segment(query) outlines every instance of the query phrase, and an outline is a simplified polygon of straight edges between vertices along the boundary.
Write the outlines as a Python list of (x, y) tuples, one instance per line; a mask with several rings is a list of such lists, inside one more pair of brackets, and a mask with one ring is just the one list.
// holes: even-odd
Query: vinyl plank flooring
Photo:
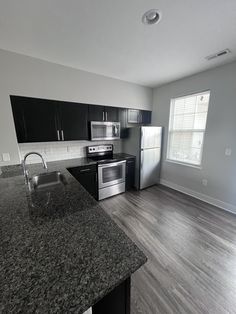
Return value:
[(236, 215), (224, 211), (206, 203), (163, 186), (157, 185), (142, 191), (131, 191), (100, 202), (101, 206), (124, 231), (144, 252), (148, 258), (148, 262), (132, 276), (131, 305), (131, 314), (186, 313), (190, 314), (207, 313), (221, 314), (236, 313)]

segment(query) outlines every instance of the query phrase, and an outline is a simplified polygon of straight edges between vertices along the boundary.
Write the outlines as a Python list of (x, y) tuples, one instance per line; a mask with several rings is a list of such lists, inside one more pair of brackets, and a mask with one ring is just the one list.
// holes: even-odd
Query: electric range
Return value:
[(87, 146), (87, 158), (97, 161), (98, 167), (98, 199), (101, 200), (111, 196), (125, 192), (125, 187), (126, 165), (126, 160), (121, 156), (113, 154), (113, 144), (103, 144), (105, 145)]

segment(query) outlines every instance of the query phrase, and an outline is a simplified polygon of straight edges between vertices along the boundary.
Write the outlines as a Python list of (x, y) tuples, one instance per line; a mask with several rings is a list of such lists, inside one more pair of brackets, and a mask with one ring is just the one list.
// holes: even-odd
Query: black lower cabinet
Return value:
[(131, 158), (126, 161), (126, 190), (132, 189), (134, 187), (135, 181), (135, 158)]
[(130, 276), (128, 279), (123, 282), (117, 287), (97, 303), (92, 307), (92, 313), (95, 314), (130, 314)]
[(97, 166), (95, 165), (87, 165), (89, 166), (85, 166), (70, 168), (68, 170), (80, 183), (96, 200), (98, 198), (98, 194), (97, 177)]

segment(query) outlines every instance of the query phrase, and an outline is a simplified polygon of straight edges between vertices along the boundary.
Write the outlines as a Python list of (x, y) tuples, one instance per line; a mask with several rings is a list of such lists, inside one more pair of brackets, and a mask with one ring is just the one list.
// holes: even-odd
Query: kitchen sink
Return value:
[(43, 173), (38, 175), (34, 175), (31, 179), (31, 188), (34, 190), (43, 188), (47, 187), (61, 184), (62, 185), (66, 185), (67, 183), (65, 176), (60, 172), (58, 171), (53, 171), (55, 172), (51, 172)]

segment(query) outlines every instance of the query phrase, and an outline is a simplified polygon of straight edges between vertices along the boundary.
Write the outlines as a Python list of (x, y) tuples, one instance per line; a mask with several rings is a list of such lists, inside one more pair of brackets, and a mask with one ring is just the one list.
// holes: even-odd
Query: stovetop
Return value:
[(125, 159), (120, 156), (116, 155), (110, 155), (108, 156), (99, 156), (91, 157), (87, 158), (90, 159), (94, 161), (97, 161), (98, 164), (109, 163), (120, 161)]
[(122, 153), (116, 154), (115, 154), (107, 156), (99, 156), (89, 157), (88, 159), (95, 161), (99, 164), (109, 163), (116, 162), (129, 159), (135, 157), (127, 154)]
[(95, 161), (99, 164), (109, 163), (116, 162), (128, 159), (133, 156), (121, 153), (119, 154), (113, 154), (113, 145), (111, 144), (101, 144), (103, 145), (99, 145), (89, 146), (87, 148), (87, 158), (90, 160)]

